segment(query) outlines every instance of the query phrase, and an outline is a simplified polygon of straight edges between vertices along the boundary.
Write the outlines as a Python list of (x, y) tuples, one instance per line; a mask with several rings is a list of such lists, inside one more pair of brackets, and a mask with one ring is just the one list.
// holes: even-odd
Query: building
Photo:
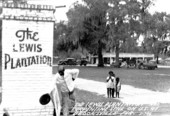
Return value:
[[(150, 54), (136, 53), (119, 53), (119, 58), (122, 59), (136, 59), (149, 60), (154, 59), (154, 54)], [(104, 64), (112, 64), (115, 60), (116, 54), (114, 53), (103, 53)], [(96, 54), (95, 56), (91, 56), (91, 60), (90, 58), (92, 64), (98, 64), (98, 57)]]

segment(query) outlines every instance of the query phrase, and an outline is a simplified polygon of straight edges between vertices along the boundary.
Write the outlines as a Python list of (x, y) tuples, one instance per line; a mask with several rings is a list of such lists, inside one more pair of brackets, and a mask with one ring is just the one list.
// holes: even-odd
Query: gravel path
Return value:
[[(120, 93), (120, 98), (114, 98), (120, 100), (124, 103), (129, 104), (149, 104), (166, 103), (170, 103), (170, 91), (165, 93), (166, 92), (158, 92), (145, 89), (136, 88), (132, 86), (126, 85), (122, 85), (122, 89)], [(91, 92), (98, 93), (100, 95), (104, 95), (106, 98), (106, 83), (102, 82), (92, 81), (94, 80), (88, 80), (80, 78), (76, 79), (76, 86), (78, 89), (85, 90)]]

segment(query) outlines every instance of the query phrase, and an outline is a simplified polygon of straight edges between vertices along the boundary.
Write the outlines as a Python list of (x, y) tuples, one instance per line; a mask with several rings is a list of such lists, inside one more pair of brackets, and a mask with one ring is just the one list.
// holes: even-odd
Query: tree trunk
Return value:
[(157, 55), (156, 58), (156, 63), (159, 64), (159, 55)]
[(159, 64), (159, 54), (160, 52), (158, 48), (157, 47), (156, 54), (156, 63)]
[(98, 67), (104, 67), (103, 57), (102, 52), (102, 45), (100, 39), (98, 42)]
[(119, 44), (119, 40), (117, 40), (116, 43), (116, 51), (115, 49), (116, 55), (116, 65), (115, 63), (116, 67), (120, 67), (119, 62), (119, 50), (120, 52)]

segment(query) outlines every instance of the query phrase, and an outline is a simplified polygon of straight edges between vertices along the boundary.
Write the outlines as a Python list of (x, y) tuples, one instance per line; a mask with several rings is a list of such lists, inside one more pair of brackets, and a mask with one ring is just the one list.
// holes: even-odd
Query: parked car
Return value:
[(77, 65), (76, 59), (74, 58), (68, 58), (64, 60), (60, 60), (58, 64), (59, 65)]
[(121, 61), (120, 60), (118, 64), (115, 62), (111, 62), (113, 63), (109, 66), (116, 68), (121, 68)]
[(88, 60), (86, 58), (82, 58), (77, 61), (80, 66), (84, 66), (82, 65), (86, 66), (88, 64)]
[(151, 61), (146, 63), (141, 62), (138, 67), (140, 68), (138, 69), (144, 69), (153, 70), (157, 68), (157, 64), (154, 62)]

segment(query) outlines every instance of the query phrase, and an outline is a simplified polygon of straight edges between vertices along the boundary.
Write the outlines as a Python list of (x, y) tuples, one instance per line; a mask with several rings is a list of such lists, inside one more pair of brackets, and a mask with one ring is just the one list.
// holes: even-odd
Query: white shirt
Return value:
[[(106, 80), (108, 80), (108, 82), (106, 83), (106, 86), (107, 88), (115, 88), (115, 77), (111, 76), (111, 79), (109, 79), (110, 78), (110, 76), (107, 77)], [(109, 80), (108, 79), (109, 79)]]
[(73, 78), (74, 80), (78, 77), (79, 71), (79, 69), (66, 69), (64, 72), (64, 76), (62, 76), (59, 74), (58, 73), (55, 75), (56, 83), (57, 84), (59, 85), (61, 91), (64, 92), (69, 92), (70, 90), (70, 92), (74, 90), (75, 85), (75, 81), (74, 83)]

